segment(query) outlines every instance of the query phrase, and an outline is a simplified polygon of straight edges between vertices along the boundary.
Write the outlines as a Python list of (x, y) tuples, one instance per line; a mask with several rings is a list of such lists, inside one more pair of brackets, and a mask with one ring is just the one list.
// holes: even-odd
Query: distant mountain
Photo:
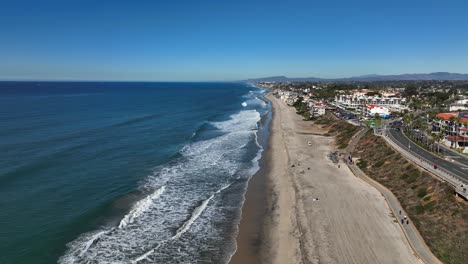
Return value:
[(270, 77), (261, 78), (249, 79), (243, 81), (245, 82), (283, 82), (290, 81), (290, 79), (288, 77), (284, 76), (274, 76)]
[(423, 74), (412, 74), (390, 75), (379, 75), (363, 76), (348, 78), (344, 79), (354, 80), (373, 81), (380, 81), (403, 80), (413, 81), (424, 80), (468, 80), (468, 74), (453, 73), (445, 72), (433, 72), (435, 73)]
[(358, 76), (347, 78), (341, 78), (331, 79), (311, 77), (303, 78), (289, 78), (285, 76), (278, 76), (252, 79), (244, 80), (244, 82), (284, 82), (288, 81), (292, 82), (309, 81), (410, 81), (433, 80), (468, 80), (468, 74), (453, 73), (445, 72), (433, 72), (435, 73), (421, 74), (412, 74), (390, 75), (382, 75), (374, 74), (368, 75)]
[(310, 81), (315, 81), (326, 80), (324, 79), (312, 77), (300, 78), (291, 78), (284, 76), (274, 76), (272, 77), (259, 78), (244, 80), (244, 82), (287, 82), (287, 81), (291, 82)]

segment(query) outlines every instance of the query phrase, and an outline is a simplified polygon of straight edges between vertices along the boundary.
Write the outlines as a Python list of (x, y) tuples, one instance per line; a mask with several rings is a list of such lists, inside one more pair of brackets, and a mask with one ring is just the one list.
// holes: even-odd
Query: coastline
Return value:
[[(268, 165), (271, 161), (272, 152), (271, 150), (272, 138), (270, 133), (262, 156), (259, 162), (259, 170), (250, 178), (245, 195), (244, 203), (242, 207), (236, 242), (236, 249), (229, 262), (233, 264), (254, 264), (261, 263), (263, 248), (262, 244), (265, 240), (265, 234), (266, 230), (265, 225), (268, 212), (268, 197), (271, 197), (271, 187), (267, 176), (270, 171)], [(267, 130), (271, 129), (275, 113), (272, 106), (271, 108), (272, 119)], [(272, 92), (268, 91), (263, 98), (268, 101), (271, 106), (272, 102), (266, 96)]]
[(354, 176), (346, 166), (339, 167), (327, 158), (328, 153), (335, 148), (333, 138), (320, 136), (325, 132), (311, 122), (306, 122), (290, 108), (268, 93), (265, 97), (272, 104), (272, 118), (268, 148), (265, 152), (259, 172), (252, 177), (248, 186), (243, 207), (237, 240), (237, 249), (229, 262), (234, 264), (255, 263), (377, 263), (421, 263), (410, 247), (382, 195), (367, 183)]
[(260, 161), (260, 169), (252, 177), (249, 181), (246, 193), (245, 194), (245, 200), (241, 212), (241, 218), (238, 227), (238, 232), (236, 240), (236, 245), (237, 249), (230, 259), (229, 263), (238, 264), (253, 264), (261, 262), (262, 241), (264, 240), (264, 224), (267, 213), (268, 182), (267, 177), (267, 167), (265, 164), (269, 154), (267, 150)]

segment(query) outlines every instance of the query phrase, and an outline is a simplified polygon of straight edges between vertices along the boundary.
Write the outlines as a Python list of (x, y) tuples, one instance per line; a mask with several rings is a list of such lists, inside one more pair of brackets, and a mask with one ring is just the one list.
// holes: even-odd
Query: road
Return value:
[[(442, 169), (465, 182), (468, 182), (468, 160), (467, 160), (459, 156), (455, 163), (435, 155), (419, 146), (410, 140), (400, 131), (393, 129), (387, 129), (388, 135), (391, 139), (401, 147), (409, 151), (418, 158), (422, 158), (428, 161), (430, 161), (438, 167)], [(455, 155), (448, 157), (455, 160)]]
[(463, 154), (456, 153), (454, 150), (452, 150), (445, 146), (441, 145), (440, 149), (441, 149), (443, 155), (460, 163), (468, 167), (468, 157), (466, 156), (462, 156)]

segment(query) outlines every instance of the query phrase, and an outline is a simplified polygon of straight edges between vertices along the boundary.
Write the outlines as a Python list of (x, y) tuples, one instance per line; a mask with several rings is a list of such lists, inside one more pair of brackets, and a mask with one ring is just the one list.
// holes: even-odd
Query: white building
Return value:
[(466, 98), (455, 101), (453, 104), (452, 103), (449, 107), (449, 110), (452, 111), (461, 111), (468, 110), (468, 99)]
[(404, 105), (407, 99), (399, 97), (398, 93), (392, 92), (381, 92), (382, 96), (378, 95), (366, 95), (370, 91), (364, 90), (360, 91), (352, 91), (352, 94), (339, 94), (335, 96), (335, 105), (343, 109), (355, 110), (359, 112), (366, 112), (366, 105), (378, 105), (387, 107), (391, 111), (395, 111), (399, 112), (406, 108)]
[(441, 113), (437, 114), (437, 119), (433, 120), (432, 125), (433, 125), (432, 130), (435, 132), (445, 131), (445, 138), (442, 142), (449, 147), (459, 148), (464, 149), (464, 153), (468, 153), (468, 112), (452, 112), (448, 113)]
[(374, 117), (378, 114), (380, 117), (385, 118), (390, 118), (391, 116), (389, 108), (379, 105), (370, 104), (366, 106), (366, 111), (365, 113), (367, 116)]
[(310, 100), (308, 103), (308, 107), (310, 110), (310, 115), (313, 117), (321, 116), (325, 114), (327, 109), (329, 109), (329, 106), (325, 103), (321, 101), (318, 102), (313, 100)]

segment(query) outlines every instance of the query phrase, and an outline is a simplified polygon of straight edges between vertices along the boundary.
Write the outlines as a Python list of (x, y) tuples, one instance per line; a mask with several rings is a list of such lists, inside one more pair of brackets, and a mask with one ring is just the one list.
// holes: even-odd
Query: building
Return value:
[(463, 111), (468, 110), (468, 98), (462, 98), (464, 99), (457, 100), (452, 104), (450, 104), (449, 109), (449, 111)]
[(389, 108), (379, 105), (372, 104), (368, 104), (365, 109), (365, 115), (370, 117), (374, 117), (377, 115), (385, 119), (391, 117), (391, 114)]
[(371, 91), (365, 90), (361, 90), (359, 91), (351, 91), (351, 94), (345, 94), (344, 92), (335, 96), (335, 105), (340, 108), (349, 110), (353, 110), (358, 112), (365, 113), (367, 105), (378, 105), (387, 107), (390, 111), (394, 111), (399, 112), (407, 108), (403, 105), (407, 102), (405, 98), (400, 97), (399, 92), (395, 91), (387, 92), (383, 91), (379, 94), (372, 93)]
[(464, 152), (468, 153), (468, 111), (463, 112), (458, 112), (440, 113), (436, 115), (437, 119), (432, 121), (433, 131), (439, 132), (444, 131), (445, 138), (442, 142), (446, 145), (453, 148), (460, 148), (464, 149)]
[(328, 105), (323, 102), (309, 102), (310, 113), (312, 117), (315, 117), (324, 115), (326, 112), (327, 107), (328, 109)]

